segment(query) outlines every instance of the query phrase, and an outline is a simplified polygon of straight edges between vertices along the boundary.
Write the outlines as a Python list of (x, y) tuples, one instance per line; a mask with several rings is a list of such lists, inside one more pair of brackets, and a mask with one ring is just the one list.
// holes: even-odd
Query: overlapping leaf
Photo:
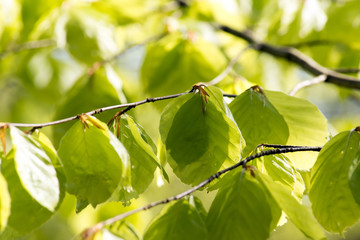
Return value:
[[(78, 114), (82, 112), (87, 112), (99, 108), (106, 106), (114, 105), (120, 103), (119, 97), (116, 91), (109, 81), (106, 77), (103, 69), (99, 69), (93, 76), (80, 78), (70, 91), (68, 92), (67, 97), (58, 105), (54, 119), (60, 119)], [(64, 123), (64, 124), (56, 126), (53, 131), (54, 133), (54, 145), (57, 146), (61, 138), (72, 125), (72, 123)], [(103, 114), (99, 115), (99, 119), (104, 121), (109, 119), (113, 116), (111, 112), (104, 112)]]
[(2, 174), (0, 174), (0, 232), (2, 232), (5, 228), (7, 224), (8, 219), (10, 214), (10, 209), (11, 201), (10, 196), (8, 190), (8, 186), (6, 181)]
[(139, 194), (143, 193), (154, 178), (154, 172), (157, 166), (158, 167), (162, 168), (156, 155), (156, 146), (150, 137), (139, 124), (138, 126), (131, 117), (127, 115), (122, 115), (117, 123), (115, 130), (119, 135), (119, 139), (126, 149), (129, 155), (130, 166), (129, 169), (131, 172), (128, 177), (114, 194), (112, 198), (126, 202), (133, 198), (137, 198)]
[(118, 140), (108, 129), (107, 125), (92, 117), (84, 116), (87, 127), (83, 126), (80, 121), (76, 122), (68, 132), (62, 138), (58, 152), (62, 162), (67, 180), (67, 188), (68, 192), (77, 196), (79, 203), (90, 203), (94, 206), (107, 200), (116, 188), (122, 179), (122, 177), (129, 167), (129, 157), (127, 152), (123, 145)]
[(221, 181), (223, 185), (220, 188), (210, 208), (206, 221), (209, 234), (209, 239), (267, 239), (271, 231), (275, 226), (281, 215), (281, 210), (271, 198), (262, 184), (247, 171), (242, 172), (236, 170), (236, 173), (227, 174)]
[(352, 164), (356, 164), (358, 161), (360, 138), (359, 132), (355, 131), (347, 131), (338, 134), (329, 141), (322, 149), (312, 170), (311, 185), (309, 196), (312, 203), (312, 208), (315, 216), (319, 222), (326, 230), (334, 232), (342, 233), (346, 227), (350, 226), (356, 222), (360, 216), (360, 208), (354, 198), (353, 192), (357, 197), (359, 193), (354, 193), (355, 188), (349, 188), (356, 183), (356, 173), (352, 171)]
[(9, 219), (9, 225), (13, 228), (22, 233), (28, 232), (39, 226), (48, 219), (50, 218), (61, 200), (60, 193), (60, 186), (55, 169), (51, 161), (52, 156), (49, 156), (47, 152), (35, 138), (26, 135), (16, 128), (12, 127), (10, 132), (12, 141), (13, 148), (6, 157), (3, 162), (2, 171), (9, 185), (9, 190), (11, 198), (11, 213)]
[(166, 147), (168, 161), (175, 173), (184, 183), (195, 184), (203, 180), (213, 173), (220, 169), (223, 164), (233, 163), (239, 159), (242, 148), (244, 144), (241, 134), (237, 126), (232, 119), (232, 115), (223, 101), (221, 92), (216, 87), (209, 87), (204, 89), (209, 94), (208, 103), (202, 102), (203, 98), (197, 94), (187, 94), (172, 101), (164, 110), (161, 116), (160, 127), (161, 138)]
[[(247, 147), (245, 153), (250, 151), (258, 144), (264, 143), (313, 146), (322, 146), (326, 141), (328, 134), (326, 119), (316, 107), (306, 100), (289, 96), (281, 92), (269, 91), (256, 91), (253, 87), (237, 97), (230, 105), (234, 117), (247, 143)], [(287, 154), (294, 163), (297, 168), (309, 168), (314, 164), (316, 157), (316, 153), (304, 152), (303, 153)]]
[(286, 214), (289, 219), (308, 237), (312, 239), (325, 239), (324, 233), (309, 209), (303, 205), (300, 204), (297, 199), (292, 196), (291, 191), (282, 184), (281, 183), (272, 181), (269, 177), (263, 174), (259, 173), (256, 175), (259, 176), (262, 182), (279, 206)]
[(163, 209), (159, 216), (156, 217), (151, 223), (144, 235), (144, 240), (171, 239), (177, 240), (184, 239), (194, 240), (203, 239), (208, 239), (208, 234), (205, 223), (206, 213), (199, 199), (192, 196), (187, 199), (182, 199), (173, 203), (168, 205), (167, 207)]
[(172, 34), (164, 38), (153, 44), (149, 45), (141, 71), (142, 81), (146, 90), (153, 96), (158, 96), (185, 91), (188, 87), (197, 82), (205, 82), (209, 81), (215, 77), (225, 68), (226, 60), (224, 56), (216, 46), (197, 37), (185, 39), (179, 34)]
[(245, 154), (250, 152), (259, 144), (263, 143), (276, 144), (285, 144), (289, 136), (289, 131), (288, 126), (283, 116), (279, 113), (260, 88), (253, 87), (249, 89), (234, 99), (229, 106), (240, 129), (246, 141), (246, 147), (244, 151)]

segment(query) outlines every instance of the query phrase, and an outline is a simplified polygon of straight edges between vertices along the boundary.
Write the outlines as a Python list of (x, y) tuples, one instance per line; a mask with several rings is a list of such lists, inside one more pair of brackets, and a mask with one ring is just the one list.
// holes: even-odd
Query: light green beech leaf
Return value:
[(285, 213), (290, 220), (308, 237), (312, 239), (325, 239), (324, 233), (321, 227), (316, 220), (312, 214), (310, 209), (305, 206), (300, 204), (296, 198), (292, 195), (290, 190), (280, 183), (272, 180), (270, 177), (265, 175), (258, 172), (257, 176), (267, 189), (279, 206)]
[(54, 211), (59, 201), (60, 190), (59, 189), (59, 183), (55, 169), (48, 154), (34, 138), (11, 126), (10, 134), (14, 151), (14, 159), (17, 173), (22, 184), (29, 193), (37, 202), (50, 211)]
[(268, 175), (275, 181), (279, 181), (290, 189), (293, 190), (296, 182), (296, 177), (295, 170), (286, 156), (282, 155), (277, 156), (275, 155), (267, 155), (269, 156), (264, 156), (264, 166), (266, 170)]
[(179, 200), (169, 204), (164, 208), (158, 216), (154, 218), (148, 227), (144, 235), (144, 240), (170, 239), (174, 240), (187, 239), (192, 240), (204, 239), (208, 239), (208, 235), (205, 223), (206, 212), (205, 211), (200, 200), (195, 197), (191, 196), (188, 198)]
[(175, 93), (187, 90), (193, 84), (200, 82), (207, 82), (211, 80), (219, 74), (225, 68), (227, 60), (218, 47), (206, 41), (199, 37), (190, 38), (186, 39), (179, 34), (171, 34), (158, 41), (155, 43), (149, 44), (141, 71), (141, 76), (144, 87), (152, 96), (158, 96)]
[(312, 170), (311, 185), (309, 196), (312, 203), (312, 208), (315, 216), (319, 222), (326, 230), (334, 232), (342, 233), (346, 227), (353, 225), (360, 217), (360, 208), (354, 198), (352, 191), (350, 187), (355, 179), (349, 179), (349, 172), (353, 164), (358, 161), (360, 138), (360, 133), (354, 130), (340, 133), (334, 137), (324, 146), (320, 152), (317, 160)]
[(114, 193), (111, 200), (120, 200), (126, 202), (132, 198), (136, 198), (145, 191), (154, 178), (154, 172), (157, 167), (161, 168), (167, 177), (165, 172), (159, 163), (159, 161), (156, 155), (156, 146), (148, 134), (144, 131), (140, 125), (136, 124), (134, 120), (129, 116), (124, 114), (120, 118), (115, 125), (115, 132), (119, 134), (118, 138), (128, 152), (129, 164), (130, 164), (128, 177)]
[[(7, 182), (11, 200), (11, 208), (10, 215), (8, 220), (8, 224), (12, 229), (16, 230), (17, 234), (25, 234), (30, 232), (38, 227), (50, 218), (53, 214), (53, 212), (49, 211), (46, 207), (42, 206), (29, 192), (23, 184), (21, 180), (20, 174), (17, 169), (17, 162), (16, 164), (14, 149), (11, 149), (3, 160), (2, 163), (1, 170)], [(5, 232), (7, 231), (5, 228)]]
[(188, 94), (175, 99), (167, 105), (162, 114), (160, 122), (160, 132), (162, 141), (165, 145), (167, 154), (167, 161), (173, 169), (175, 174), (180, 178), (182, 182), (195, 185), (217, 171), (223, 166), (228, 166), (239, 160), (243, 146), (245, 145), (240, 132), (236, 124), (232, 119), (231, 114), (226, 105), (223, 101), (221, 93), (216, 87), (209, 87), (204, 89), (209, 94), (208, 103), (204, 102), (199, 94)]
[(206, 222), (209, 233), (209, 239), (245, 239), (262, 240), (268, 238), (272, 229), (276, 226), (281, 214), (279, 207), (274, 202), (268, 194), (262, 183), (255, 178), (247, 171), (243, 172), (235, 170), (237, 173), (229, 173), (220, 180), (218, 184), (222, 184), (209, 210)]
[[(325, 144), (329, 135), (327, 127), (327, 120), (315, 105), (304, 99), (293, 97), (280, 92), (264, 90), (264, 92), (268, 99), (282, 116), (287, 124), (289, 131), (289, 136), (286, 143), (288, 145), (317, 146), (321, 146)], [(318, 153), (312, 152), (299, 152), (295, 153), (286, 154), (289, 158), (294, 163), (296, 168), (305, 169), (311, 168), (315, 162)]]
[(122, 239), (127, 240), (140, 240), (142, 239), (140, 235), (133, 226), (129, 223), (125, 221), (119, 221), (104, 229), (102, 232), (103, 239), (111, 239), (118, 240)]
[(234, 99), (229, 106), (229, 107), (232, 112), (236, 122), (240, 129), (246, 141), (246, 147), (244, 150), (244, 154), (250, 153), (258, 145), (263, 143), (274, 144), (286, 144), (289, 136), (289, 128), (283, 117), (272, 104), (262, 90), (258, 87), (254, 87), (247, 90)]
[(129, 169), (129, 163), (128, 154), (125, 148), (109, 130), (105, 124), (93, 117), (83, 115), (84, 121), (89, 127), (85, 127), (80, 121), (76, 122), (68, 132), (62, 138), (58, 152), (63, 165), (67, 181), (67, 191), (71, 194), (75, 194), (81, 203), (88, 202), (94, 206), (107, 200), (121, 182), (122, 178)]
[[(7, 225), (8, 219), (10, 214), (10, 210), (11, 202), (10, 195), (8, 191), (8, 186), (6, 181), (2, 174), (0, 174), (0, 232), (2, 232), (5, 228)], [(1, 160), (3, 161), (2, 157)]]

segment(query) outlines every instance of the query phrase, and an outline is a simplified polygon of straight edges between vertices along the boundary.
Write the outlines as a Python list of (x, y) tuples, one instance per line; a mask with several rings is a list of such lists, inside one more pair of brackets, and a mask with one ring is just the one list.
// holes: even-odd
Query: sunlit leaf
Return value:
[(318, 158), (312, 170), (311, 185), (309, 196), (312, 203), (312, 208), (315, 216), (319, 222), (326, 230), (334, 232), (342, 233), (346, 227), (353, 225), (360, 217), (360, 208), (353, 196), (350, 186), (349, 171), (353, 163), (357, 163), (357, 157), (359, 152), (360, 134), (356, 131), (347, 131), (338, 134), (327, 143), (325, 145), (319, 154)]
[(2, 232), (5, 228), (7, 225), (8, 220), (10, 213), (10, 208), (11, 202), (10, 195), (8, 191), (8, 188), (7, 183), (5, 179), (1, 173), (0, 176), (0, 232)]
[(289, 128), (283, 117), (272, 104), (264, 93), (256, 90), (257, 88), (250, 88), (234, 99), (229, 106), (229, 107), (233, 114), (234, 118), (240, 129), (246, 141), (246, 146), (244, 153), (246, 154), (253, 150), (257, 145), (262, 143), (275, 144), (286, 144), (289, 136)]
[(266, 170), (268, 175), (275, 181), (279, 181), (290, 189), (293, 190), (294, 186), (295, 186), (296, 178), (295, 170), (286, 156), (282, 155), (278, 156), (274, 155), (264, 156), (264, 166)]
[(230, 112), (222, 99), (221, 93), (216, 87), (208, 87), (206, 90), (210, 96), (206, 105), (206, 111), (203, 113), (203, 105), (201, 97), (197, 94), (188, 94), (180, 97), (169, 103), (163, 112), (160, 123), (160, 131), (162, 140), (166, 147), (167, 155), (167, 160), (177, 176), (185, 183), (192, 184), (198, 183), (206, 178), (213, 173), (220, 169), (223, 164), (228, 165), (238, 160), (244, 143), (241, 134), (233, 120)]
[(171, 239), (178, 240), (186, 238), (190, 240), (207, 239), (208, 235), (205, 223), (206, 212), (205, 211), (200, 200), (195, 197), (190, 196), (188, 199), (182, 199), (174, 202), (165, 207), (159, 215), (154, 219), (148, 227), (144, 235), (144, 240)]
[[(283, 93), (274, 91), (264, 91), (268, 99), (282, 116), (287, 124), (289, 131), (289, 136), (286, 144), (289, 145), (318, 146), (322, 146), (326, 141), (328, 137), (327, 120), (315, 105), (304, 99), (289, 96)], [(317, 153), (311, 152), (302, 152), (300, 153), (285, 154), (294, 162), (296, 168), (306, 169), (312, 167), (316, 159)]]
[(106, 228), (102, 231), (102, 239), (107, 240), (107, 239), (116, 240), (120, 240), (124, 239), (129, 240), (140, 240), (141, 238), (139, 234), (136, 230), (130, 223), (124, 221), (120, 221), (113, 224)]
[[(80, 78), (77, 82), (67, 94), (65, 99), (62, 100), (57, 108), (54, 118), (57, 119), (61, 119), (103, 107), (113, 105), (120, 104), (119, 96), (114, 88), (106, 78), (104, 74), (103, 69), (99, 69), (93, 76)], [(61, 138), (72, 125), (72, 123), (64, 123), (53, 128), (54, 136), (54, 145), (57, 147)], [(105, 112), (98, 116), (99, 119), (108, 122), (114, 114), (110, 112)]]
[(126, 202), (133, 198), (137, 198), (140, 194), (144, 192), (153, 179), (156, 167), (162, 168), (156, 155), (156, 146), (148, 134), (128, 115), (122, 115), (115, 125), (115, 133), (119, 133), (119, 139), (126, 149), (129, 155), (130, 167), (130, 175), (128, 179), (119, 186), (119, 188), (114, 194), (112, 198)]
[(273, 181), (267, 176), (257, 172), (257, 176), (261, 179), (261, 181), (266, 187), (274, 199), (280, 207), (286, 214), (291, 221), (308, 237), (314, 239), (325, 239), (324, 233), (322, 229), (312, 214), (310, 209), (300, 204), (286, 187), (278, 182)]
[(79, 121), (75, 123), (62, 139), (60, 145), (58, 152), (63, 165), (67, 181), (67, 189), (69, 193), (76, 195), (78, 199), (82, 202), (86, 201), (94, 206), (105, 201), (109, 198), (120, 182), (123, 174), (128, 169), (128, 154), (125, 148), (109, 130), (105, 124), (92, 117), (86, 117), (85, 121), (89, 127), (86, 127)]
[(59, 183), (54, 166), (52, 165), (51, 158), (36, 140), (30, 136), (28, 136), (16, 128), (12, 127), (10, 132), (11, 134), (12, 143), (14, 150), (14, 158), (17, 172), (22, 185), (37, 202), (50, 211), (54, 211), (59, 201)]
[(147, 51), (141, 71), (141, 76), (144, 87), (152, 96), (159, 96), (167, 94), (176, 93), (187, 90), (193, 84), (199, 82), (207, 82), (211, 80), (215, 77), (225, 68), (226, 60), (224, 56), (216, 46), (197, 37), (193, 39), (185, 39), (178, 34), (172, 34), (162, 39), (155, 43), (149, 45)]
[(65, 27), (67, 47), (72, 55), (80, 61), (88, 64), (92, 64), (96, 62), (110, 57), (116, 54), (119, 50), (117, 43), (117, 37), (115, 33), (114, 28), (107, 20), (107, 17), (94, 9), (91, 8), (85, 7), (72, 8), (70, 9), (68, 18)]
[(271, 204), (272, 201), (266, 191), (263, 185), (247, 171), (243, 172), (237, 170), (237, 173), (225, 176), (223, 180), (226, 182), (219, 190), (210, 208), (206, 221), (210, 239), (267, 239), (272, 229), (272, 223), (274, 219), (276, 224), (280, 217), (280, 209), (275, 205)]
[[(15, 151), (12, 149), (5, 158), (2, 162), (2, 172), (7, 181), (10, 195), (11, 199), (11, 209), (10, 216), (8, 220), (8, 226), (23, 234), (27, 233), (38, 227), (50, 218), (53, 214), (53, 212), (49, 211), (46, 207), (42, 206), (30, 193), (23, 184), (21, 177), (21, 173), (18, 172), (16, 159), (15, 158)], [(34, 181), (31, 181), (27, 184), (30, 184)]]
[[(360, 204), (360, 144), (359, 144), (356, 155), (353, 160), (352, 164), (349, 170), (349, 174), (350, 186), (352, 193), (359, 206)], [(356, 149), (351, 149), (352, 151), (356, 151)]]

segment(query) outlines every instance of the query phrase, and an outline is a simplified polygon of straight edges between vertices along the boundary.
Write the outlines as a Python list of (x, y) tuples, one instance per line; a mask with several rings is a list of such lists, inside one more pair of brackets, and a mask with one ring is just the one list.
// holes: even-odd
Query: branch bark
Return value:
[(252, 45), (252, 47), (258, 51), (267, 53), (277, 57), (285, 59), (298, 65), (310, 73), (316, 76), (323, 75), (327, 76), (325, 82), (336, 84), (336, 85), (349, 88), (360, 89), (360, 80), (356, 78), (339, 73), (327, 68), (322, 66), (312, 59), (296, 49), (291, 47), (280, 47), (271, 45), (260, 41), (255, 38), (250, 32), (246, 31), (239, 31), (227, 26), (223, 25), (219, 25), (217, 28), (222, 31), (226, 32), (236, 37), (243, 39)]

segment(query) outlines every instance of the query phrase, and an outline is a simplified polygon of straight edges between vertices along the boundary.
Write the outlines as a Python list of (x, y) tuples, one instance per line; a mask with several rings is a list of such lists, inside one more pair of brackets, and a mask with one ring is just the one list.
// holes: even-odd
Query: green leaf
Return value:
[(160, 215), (153, 219), (150, 225), (147, 229), (144, 235), (144, 240), (161, 239), (169, 239), (178, 240), (186, 238), (190, 240), (207, 239), (208, 235), (205, 223), (205, 219), (206, 213), (199, 199), (195, 197), (191, 196), (188, 198), (179, 200), (173, 203), (171, 203), (161, 211)]
[[(8, 184), (8, 187), (11, 199), (11, 210), (10, 215), (8, 221), (8, 226), (22, 234), (27, 233), (38, 227), (50, 218), (53, 214), (50, 210), (43, 206), (36, 200), (34, 198), (28, 190), (23, 184), (21, 177), (23, 177), (21, 173), (22, 172), (18, 172), (16, 159), (15, 156), (15, 150), (11, 149), (2, 162), (2, 166), (1, 170)], [(27, 184), (33, 182), (35, 181), (31, 181)]]
[(275, 144), (286, 144), (289, 136), (289, 128), (283, 117), (276, 109), (268, 99), (266, 95), (261, 91), (263, 90), (256, 91), (256, 88), (250, 88), (234, 99), (229, 106), (229, 107), (233, 114), (234, 118), (244, 137), (246, 142), (246, 147), (243, 154), (247, 154), (253, 150), (257, 145), (262, 143)]
[(185, 183), (195, 185), (217, 171), (223, 166), (227, 166), (239, 160), (243, 144), (244, 145), (241, 134), (237, 126), (232, 119), (231, 113), (222, 99), (221, 91), (214, 87), (209, 87), (205, 89), (209, 93), (208, 101), (205, 112), (203, 112), (203, 104), (205, 104), (199, 94), (188, 94), (175, 99), (167, 105), (162, 114), (160, 122), (160, 131), (162, 141), (165, 145), (167, 153), (167, 160), (177, 176)]
[(283, 184), (293, 191), (296, 182), (297, 181), (295, 171), (296, 171), (293, 167), (290, 161), (286, 156), (282, 155), (277, 156), (273, 155), (267, 155), (269, 156), (264, 156), (264, 166), (268, 175), (275, 181), (281, 182)]
[(325, 239), (324, 233), (322, 229), (308, 208), (301, 204), (297, 200), (286, 187), (278, 182), (272, 180), (267, 176), (257, 171), (257, 175), (260, 179), (260, 180), (268, 190), (269, 192), (280, 207), (286, 214), (291, 221), (308, 237), (314, 239)]
[(23, 186), (36, 201), (44, 207), (53, 212), (58, 204), (60, 192), (59, 189), (59, 183), (54, 166), (52, 164), (50, 156), (47, 153), (34, 138), (25, 134), (16, 128), (12, 127), (10, 133), (15, 156), (14, 157), (16, 168), (20, 180)]
[(109, 130), (106, 125), (95, 118), (88, 116), (84, 116), (88, 129), (79, 121), (75, 123), (62, 139), (60, 145), (58, 152), (63, 165), (67, 181), (67, 189), (70, 194), (75, 194), (80, 202), (86, 202), (90, 203), (94, 206), (105, 201), (109, 198), (120, 182), (123, 174), (128, 170), (128, 154), (125, 148)]
[(115, 26), (112, 26), (108, 21), (108, 17), (92, 8), (85, 5), (79, 5), (76, 7), (70, 8), (65, 18), (67, 21), (65, 27), (67, 47), (71, 54), (78, 60), (87, 64), (92, 64), (96, 62), (110, 57), (117, 53), (119, 50), (117, 43), (117, 37), (115, 33)]
[(137, 124), (134, 121), (129, 115), (121, 115), (120, 120), (115, 124), (115, 129), (119, 134), (118, 138), (126, 149), (129, 155), (130, 166), (129, 167), (131, 172), (128, 178), (113, 195), (112, 199), (117, 199), (126, 202), (132, 198), (136, 198), (145, 191), (154, 178), (154, 172), (157, 166), (163, 170), (156, 155), (156, 146), (148, 134)]
[[(312, 104), (307, 100), (289, 96), (283, 93), (274, 91), (264, 91), (268, 99), (282, 116), (287, 124), (289, 131), (289, 136), (286, 144), (291, 145), (316, 146), (322, 146), (326, 141), (328, 137), (327, 120), (314, 104)], [(312, 167), (316, 159), (317, 153), (311, 152), (301, 152), (299, 153), (294, 153), (286, 154), (292, 162), (294, 162), (296, 168), (307, 169)]]
[(11, 212), (8, 223), (10, 227), (18, 231), (23, 234), (31, 231), (39, 226), (51, 217), (60, 204), (62, 197), (59, 180), (55, 169), (52, 163), (52, 156), (48, 151), (43, 148), (41, 143), (34, 137), (26, 135), (18, 129), (11, 127), (10, 134), (12, 142), (13, 148), (2, 162), (2, 172), (8, 183), (9, 191), (11, 198)]
[[(349, 175), (350, 187), (355, 200), (358, 204), (359, 206), (360, 204), (360, 148), (359, 146), (356, 155), (353, 160), (352, 164), (350, 167), (349, 171)], [(356, 149), (353, 150), (356, 151)]]
[(216, 46), (197, 37), (193, 39), (185, 39), (179, 34), (173, 34), (165, 37), (155, 43), (149, 45), (147, 51), (141, 71), (141, 76), (144, 87), (152, 96), (158, 96), (175, 93), (187, 90), (192, 84), (199, 82), (208, 82), (218, 75), (226, 67), (226, 58)]
[[(119, 221), (109, 226), (103, 230), (103, 239), (114, 239), (110, 237), (116, 236), (120, 239), (129, 240), (141, 240), (141, 238), (139, 234), (133, 226), (129, 223), (125, 221)], [(116, 239), (115, 237), (114, 240)]]
[(342, 233), (346, 227), (350, 226), (356, 222), (360, 216), (360, 208), (354, 198), (350, 187), (349, 172), (353, 163), (357, 161), (357, 157), (359, 152), (360, 134), (356, 131), (347, 131), (338, 134), (327, 143), (325, 145), (320, 152), (317, 160), (312, 170), (311, 185), (309, 196), (312, 203), (312, 208), (315, 216), (323, 227), (329, 231)]
[[(114, 88), (106, 77), (103, 69), (99, 69), (93, 76), (80, 78), (77, 82), (67, 94), (65, 99), (60, 103), (56, 110), (56, 113), (54, 117), (56, 120), (72, 116), (103, 107), (120, 104), (119, 96)], [(72, 122), (59, 125), (53, 128), (54, 136), (54, 144), (57, 148), (61, 138), (72, 125)], [(109, 111), (99, 115), (99, 119), (103, 121), (108, 121), (115, 114)]]
[(10, 210), (11, 202), (10, 195), (8, 191), (8, 186), (6, 181), (2, 174), (0, 172), (0, 232), (2, 232), (5, 228), (7, 225), (8, 219), (10, 214)]
[(268, 239), (271, 230), (274, 226), (273, 221), (277, 222), (280, 217), (280, 211), (278, 207), (272, 204), (273, 200), (269, 199), (269, 196), (261, 183), (248, 172), (234, 170), (236, 173), (227, 174), (219, 183), (224, 180), (223, 184), (219, 190), (210, 208), (206, 221), (210, 239)]

